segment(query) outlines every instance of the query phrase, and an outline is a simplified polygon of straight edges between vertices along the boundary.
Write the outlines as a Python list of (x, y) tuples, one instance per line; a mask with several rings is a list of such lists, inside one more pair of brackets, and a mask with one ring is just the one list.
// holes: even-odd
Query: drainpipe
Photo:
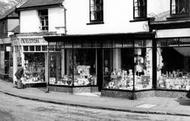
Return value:
[(67, 23), (66, 18), (66, 13), (67, 9), (65, 7), (63, 2), (61, 5), (61, 6), (64, 10), (64, 23), (65, 35), (67, 34), (67, 24), (66, 21)]

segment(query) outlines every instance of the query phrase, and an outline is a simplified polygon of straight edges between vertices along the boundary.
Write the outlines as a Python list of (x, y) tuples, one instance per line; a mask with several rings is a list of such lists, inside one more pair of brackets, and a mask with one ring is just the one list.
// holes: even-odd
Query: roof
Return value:
[(65, 0), (29, 0), (26, 2), (17, 9), (20, 10), (18, 9), (23, 10), (27, 8), (31, 8), (45, 6), (49, 6), (58, 5), (63, 4), (61, 3)]
[(0, 20), (5, 18), (8, 17), (18, 17), (18, 14), (15, 13), (15, 9), (17, 8), (13, 7), (12, 8), (8, 10), (2, 15), (0, 15)]

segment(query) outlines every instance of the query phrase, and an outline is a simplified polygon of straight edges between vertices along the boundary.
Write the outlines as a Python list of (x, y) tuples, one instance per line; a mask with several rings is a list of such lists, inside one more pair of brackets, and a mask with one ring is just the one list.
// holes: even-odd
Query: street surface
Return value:
[(40, 102), (18, 98), (0, 93), (0, 121), (190, 121), (190, 117), (180, 116), (163, 115), (151, 114), (144, 114), (132, 113), (116, 111), (113, 111), (94, 109), (85, 108), (70, 106), (53, 104), (49, 103)]

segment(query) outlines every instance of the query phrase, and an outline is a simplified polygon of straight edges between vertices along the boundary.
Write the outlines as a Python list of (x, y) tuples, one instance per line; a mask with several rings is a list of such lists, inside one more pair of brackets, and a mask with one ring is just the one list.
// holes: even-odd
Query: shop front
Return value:
[(11, 39), (9, 38), (3, 38), (5, 39), (0, 39), (0, 78), (5, 79), (11, 81), (12, 81), (12, 54), (11, 43)]
[(26, 86), (46, 86), (46, 80), (45, 75), (47, 75), (47, 47), (48, 43), (44, 40), (42, 36), (18, 36), (13, 39), (13, 67), (14, 83), (18, 81), (17, 80), (15, 76), (15, 74), (19, 68), (23, 68), (24, 69), (24, 73), (21, 79), (23, 84)]
[(79, 92), (87, 91), (88, 92), (101, 91), (103, 96), (111, 96), (115, 97), (119, 96), (124, 97), (130, 97), (134, 95), (134, 93), (143, 92), (150, 91), (152, 94), (153, 84), (153, 46), (154, 33), (137, 33), (135, 34), (122, 34), (88, 35), (71, 35), (51, 37), (45, 37), (45, 40), (48, 41), (49, 55), (49, 86), (50, 90), (72, 92), (72, 93)]
[(189, 91), (190, 87), (190, 38), (188, 37), (176, 37), (170, 38), (172, 37), (168, 38), (161, 38), (157, 39), (157, 94), (155, 95), (168, 95), (173, 97), (177, 97), (185, 95)]

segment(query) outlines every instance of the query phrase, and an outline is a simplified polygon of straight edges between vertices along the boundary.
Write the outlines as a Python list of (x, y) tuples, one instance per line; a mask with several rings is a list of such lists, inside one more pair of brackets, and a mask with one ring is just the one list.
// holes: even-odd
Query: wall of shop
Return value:
[(21, 33), (30, 32), (40, 32), (40, 27), (39, 29), (40, 25), (40, 22), (38, 16), (38, 14), (36, 10), (30, 10), (26, 11), (21, 11), (20, 14), (20, 31)]
[(104, 10), (103, 15), (104, 17), (103, 24), (88, 24), (90, 23), (89, 12), (89, 0), (77, 0), (79, 1), (73, 0), (65, 0), (64, 4), (67, 10), (67, 26), (68, 34), (90, 34), (109, 33), (119, 33), (140, 32), (149, 31), (147, 26), (149, 22), (146, 21), (132, 22), (129, 21), (133, 20), (133, 0), (104, 0), (103, 3)]
[[(37, 10), (29, 10), (25, 11), (21, 11), (20, 14), (20, 29), (21, 33), (32, 32), (41, 32), (40, 27), (40, 23), (39, 19), (38, 12)], [(64, 30), (64, 9), (61, 7), (57, 8), (49, 8), (48, 14), (49, 16), (48, 15), (49, 28), (49, 32), (54, 32), (56, 31), (61, 32), (59, 31), (63, 32)]]
[(65, 23), (64, 8), (60, 7), (58, 8), (50, 8), (48, 12), (49, 12), (49, 31), (51, 32), (55, 32), (55, 31), (59, 33), (64, 33), (65, 31), (65, 27), (64, 29), (65, 25), (64, 25)]

